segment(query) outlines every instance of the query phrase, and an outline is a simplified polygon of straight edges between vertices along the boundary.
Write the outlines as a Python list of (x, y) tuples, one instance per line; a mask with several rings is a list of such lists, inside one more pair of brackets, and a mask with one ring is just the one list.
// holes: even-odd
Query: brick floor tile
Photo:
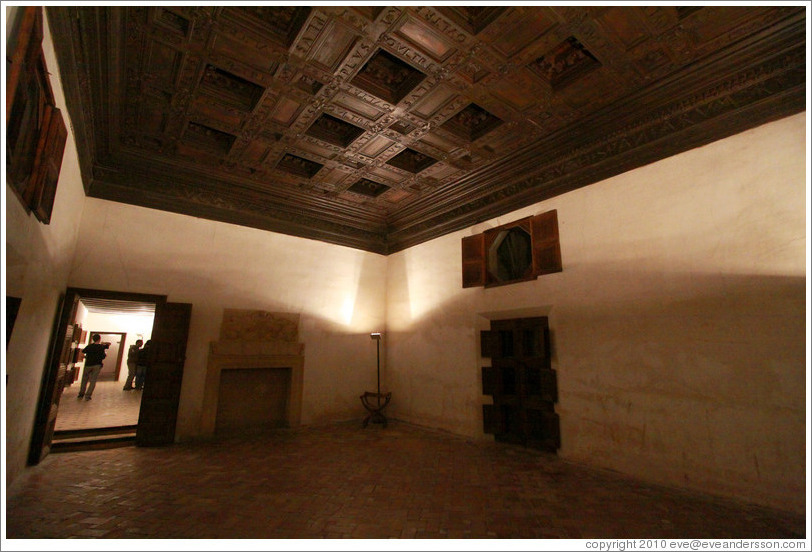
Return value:
[(363, 430), (357, 422), (274, 431), (247, 438), (233, 438), (155, 448), (124, 448), (50, 455), (38, 466), (28, 469), (7, 496), (7, 538), (172, 538), (195, 539), (246, 538), (267, 539), (310, 538), (508, 539), (609, 538), (802, 538), (805, 528), (805, 517), (728, 500), (640, 483), (631, 478), (571, 464), (555, 456), (497, 443), (478, 443), (392, 421), (387, 429)]

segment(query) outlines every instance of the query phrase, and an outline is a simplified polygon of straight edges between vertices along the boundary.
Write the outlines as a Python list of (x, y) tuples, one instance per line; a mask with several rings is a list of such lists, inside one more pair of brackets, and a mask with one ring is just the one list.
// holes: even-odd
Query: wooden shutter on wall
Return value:
[[(556, 209), (538, 215), (496, 227), (479, 234), (462, 238), (462, 282), (464, 288), (482, 286), (487, 287), (510, 284), (536, 279), (538, 276), (563, 271), (562, 265), (557, 214)], [(508, 263), (490, 249), (499, 244), (496, 240), (505, 238), (505, 234), (515, 228), (520, 228), (530, 235), (530, 255), (532, 259), (529, 267), (525, 269), (526, 263)], [(514, 256), (527, 262), (527, 236), (522, 234), (524, 241), (524, 250)], [(513, 275), (512, 269), (518, 264), (522, 267), (515, 270), (522, 273)], [(512, 276), (504, 277), (505, 272)]]
[(8, 40), (10, 57), (7, 57), (6, 138), (7, 179), (27, 211), (32, 211), (41, 222), (49, 225), (67, 135), (67, 131), (61, 112), (55, 106), (55, 101), (42, 47), (43, 29), (42, 6), (19, 7), (18, 21)]
[(16, 25), (10, 36), (7, 44), (10, 57), (7, 62), (6, 89), (6, 122), (8, 126), (13, 104), (17, 98), (18, 86), (21, 80), (25, 83), (26, 75), (26, 68), (30, 68), (36, 63), (40, 53), (40, 49), (43, 38), (43, 25), (41, 8), (36, 6), (18, 7), (20, 12)]
[(60, 110), (53, 105), (46, 105), (42, 134), (37, 149), (37, 156), (32, 177), (36, 179), (33, 185), (33, 197), (30, 205), (38, 219), (45, 224), (49, 224), (53, 207), (67, 136), (67, 130)]
[(561, 251), (560, 247), (557, 214), (557, 210), (552, 210), (531, 218), (531, 233), (533, 248), (533, 270), (536, 275), (542, 275), (562, 271)]
[(41, 46), (43, 35), (42, 8), (37, 6), (21, 7), (17, 24), (8, 43), (10, 58), (7, 63), (6, 88), (7, 92), (6, 133), (6, 150), (7, 178), (26, 209), (30, 211), (30, 204), (33, 197), (33, 183), (31, 178), (36, 156), (36, 149), (42, 131), (45, 105), (54, 103)]
[(484, 250), (485, 237), (483, 233), (476, 235), (462, 238), (462, 282), (464, 288), (471, 287), (483, 286), (485, 282), (485, 248)]
[[(43, 82), (43, 72), (35, 69), (25, 71), (18, 83), (16, 97), (7, 128), (7, 146), (6, 150), (7, 168), (7, 177), (26, 208), (30, 210), (30, 204), (33, 199), (33, 176), (38, 144), (44, 129), (44, 118), (46, 107), (50, 103), (46, 94), (47, 80)], [(35, 67), (39, 66), (45, 59), (40, 59), (35, 63)]]

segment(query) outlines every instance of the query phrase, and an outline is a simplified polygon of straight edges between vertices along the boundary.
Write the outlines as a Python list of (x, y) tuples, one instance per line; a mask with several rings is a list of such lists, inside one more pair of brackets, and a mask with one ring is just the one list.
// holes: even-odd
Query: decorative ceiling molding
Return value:
[(309, 8), (261, 7), (46, 7), (87, 195), (314, 239), (384, 254), (394, 252), (805, 109), (806, 23), (804, 7), (641, 7), (632, 6), (394, 7), (322, 6)]

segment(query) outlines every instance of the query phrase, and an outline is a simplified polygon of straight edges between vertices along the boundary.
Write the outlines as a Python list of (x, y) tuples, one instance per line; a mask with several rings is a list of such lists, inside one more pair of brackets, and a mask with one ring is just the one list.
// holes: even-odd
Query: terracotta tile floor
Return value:
[(376, 425), (362, 430), (359, 422), (274, 431), (254, 436), (157, 448), (126, 448), (50, 455), (38, 466), (28, 470), (7, 496), (7, 538), (437, 538), (623, 538), (646, 537), (677, 538), (803, 538), (805, 517), (646, 484), (609, 472), (584, 468), (536, 451), (494, 443), (478, 443), (392, 421), (386, 430)]
[(97, 382), (91, 401), (77, 400), (80, 385), (79, 381), (64, 389), (60, 403), (55, 430), (95, 428), (137, 424), (138, 420), (142, 391), (123, 391), (123, 383), (117, 381)]

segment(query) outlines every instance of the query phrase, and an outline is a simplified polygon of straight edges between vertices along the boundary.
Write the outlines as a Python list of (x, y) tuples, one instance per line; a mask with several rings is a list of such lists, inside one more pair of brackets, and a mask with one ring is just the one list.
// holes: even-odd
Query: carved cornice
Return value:
[(130, 172), (122, 176), (117, 170), (96, 165), (94, 171), (93, 184), (88, 192), (89, 196), (184, 214), (200, 211), (205, 218), (323, 241), (378, 253), (385, 254), (385, 221), (382, 217), (372, 218), (367, 211), (344, 204), (338, 213), (334, 201), (316, 200), (310, 195), (285, 192), (285, 196), (277, 196), (271, 201), (258, 201), (255, 196), (230, 185), (227, 191), (213, 183), (203, 181), (190, 175), (184, 180), (162, 178), (159, 172)]
[[(479, 189), (477, 181), (469, 182), (457, 195), (468, 197), (466, 202), (447, 200), (446, 205), (437, 205), (435, 196), (428, 196), (408, 207), (414, 214), (411, 223), (390, 220), (389, 252), (401, 250), (441, 234), (461, 229), (481, 221), (610, 177), (662, 158), (664, 149), (672, 155), (741, 131), (747, 128), (802, 111), (804, 107), (805, 72), (801, 63), (805, 58), (805, 50), (798, 48), (770, 62), (731, 77), (688, 98), (683, 98), (608, 136), (597, 138), (572, 150), (553, 146), (538, 145), (507, 161), (515, 169), (503, 171), (503, 183)], [(434, 213), (425, 206), (434, 200)], [(630, 161), (632, 152), (636, 158)]]
[[(740, 8), (735, 25), (719, 24), (725, 9), (617, 8), (613, 16), (630, 18), (615, 29), (604, 11), (575, 7), (436, 8), (426, 7), (347, 8), (343, 7), (281, 8), (289, 17), (280, 28), (261, 12), (232, 8), (121, 7), (46, 7), (87, 195), (310, 238), (388, 254), (680, 152), (805, 109), (806, 24), (804, 8), (780, 7)], [(586, 63), (581, 70), (566, 67), (569, 62)], [(640, 29), (639, 36), (623, 35), (630, 28)], [(438, 162), (420, 163), (424, 155)]]

